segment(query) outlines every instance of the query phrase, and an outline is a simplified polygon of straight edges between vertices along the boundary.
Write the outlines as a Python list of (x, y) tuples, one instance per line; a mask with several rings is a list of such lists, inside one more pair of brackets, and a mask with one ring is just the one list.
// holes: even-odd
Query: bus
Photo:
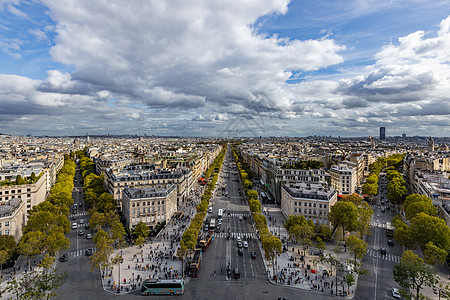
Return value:
[(209, 226), (209, 229), (210, 231), (214, 231), (216, 227), (216, 220), (215, 218), (211, 218)]
[(142, 284), (140, 293), (143, 295), (180, 295), (184, 293), (184, 279), (174, 280), (146, 279)]
[(198, 248), (196, 249), (195, 250), (194, 255), (192, 259), (189, 268), (191, 278), (192, 277), (197, 277), (199, 272), (201, 260), (202, 260), (202, 249)]
[(207, 236), (204, 238), (200, 240), (198, 245), (202, 250), (204, 253), (214, 239), (214, 234), (213, 232), (209, 232)]
[(394, 228), (391, 224), (390, 222), (386, 222), (386, 236), (391, 237), (393, 237)]

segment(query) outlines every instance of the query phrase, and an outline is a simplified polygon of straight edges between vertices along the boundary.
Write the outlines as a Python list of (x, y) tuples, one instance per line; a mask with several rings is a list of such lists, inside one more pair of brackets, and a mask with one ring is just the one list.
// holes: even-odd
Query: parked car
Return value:
[(77, 223), (72, 223), (72, 227), (70, 228), (74, 229), (77, 229)]
[(79, 230), (78, 233), (79, 237), (80, 236), (84, 235), (84, 231), (83, 230)]
[(248, 242), (247, 241), (243, 241), (243, 246), (244, 248), (248, 248)]
[(238, 249), (238, 254), (239, 256), (243, 256), (243, 252), (239, 247)]
[(86, 236), (86, 239), (91, 239), (92, 237), (92, 236), (89, 232)]
[(69, 258), (68, 254), (64, 254), (59, 258), (60, 262), (67, 262), (68, 260), (68, 256)]
[(243, 246), (241, 241), (238, 241), (237, 243), (237, 247), (239, 248), (243, 248), (241, 247)]
[(241, 242), (241, 240), (240, 236), (237, 236), (237, 242)]
[(87, 256), (91, 256), (92, 254), (92, 250), (93, 249), (89, 248), (85, 250), (85, 255)]
[(393, 242), (390, 238), (387, 243), (388, 243), (389, 246), (393, 246)]

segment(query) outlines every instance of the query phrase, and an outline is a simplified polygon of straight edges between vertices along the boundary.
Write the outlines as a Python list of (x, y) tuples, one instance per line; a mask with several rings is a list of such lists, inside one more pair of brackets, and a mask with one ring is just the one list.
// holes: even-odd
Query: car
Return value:
[(60, 262), (67, 262), (69, 257), (68, 254), (64, 254), (59, 258)]
[(381, 212), (385, 212), (386, 211), (385, 207), (382, 207)]
[(91, 256), (92, 254), (92, 250), (93, 249), (89, 248), (85, 250), (85, 255), (87, 256)]
[(254, 259), (256, 258), (256, 251), (252, 251), (250, 252), (250, 256), (253, 260)]
[(217, 226), (215, 230), (216, 233), (220, 233), (220, 226)]
[(76, 220), (76, 216), (74, 214), (72, 217), (72, 220)]
[(243, 246), (244, 248), (248, 248), (248, 242), (247, 241), (243, 241)]
[(86, 235), (86, 239), (91, 239), (92, 237), (91, 233), (89, 233)]
[(82, 224), (84, 223), (84, 219), (80, 219), (79, 223)]
[(387, 243), (389, 246), (393, 246), (393, 242), (390, 238)]
[(380, 252), (382, 255), (386, 255), (387, 251), (386, 252), (386, 248), (382, 248), (381, 247)]
[(241, 216), (239, 216), (239, 221), (242, 221), (243, 219), (243, 217)]
[(247, 216), (245, 214), (243, 217), (244, 220), (247, 220)]
[(243, 256), (243, 252), (239, 247), (238, 249), (238, 254), (239, 256)]
[(239, 279), (240, 277), (240, 273), (238, 268), (234, 268), (233, 271), (233, 275), (235, 279)]
[(208, 209), (208, 213), (212, 213), (213, 211), (213, 207), (209, 207)]
[(222, 219), (218, 219), (217, 226), (218, 224), (218, 226), (222, 224)]
[(390, 206), (386, 206), (386, 210), (390, 210)]
[(237, 236), (237, 242), (241, 242), (241, 237), (239, 236)]
[(399, 290), (400, 289), (394, 288), (391, 289), (392, 295), (393, 297), (399, 299), (401, 298)]
[(74, 229), (77, 229), (78, 226), (77, 223), (73, 222), (75, 223), (72, 223), (72, 227), (70, 228)]
[(83, 230), (79, 230), (78, 233), (79, 237), (80, 236), (84, 235), (84, 231)]
[(242, 248), (242, 242), (240, 241), (237, 242), (237, 247), (240, 248)]
[(204, 231), (208, 231), (209, 229), (209, 225), (205, 224), (204, 229)]
[(84, 229), (89, 229), (90, 228), (89, 223), (85, 223), (84, 227), (86, 228)]

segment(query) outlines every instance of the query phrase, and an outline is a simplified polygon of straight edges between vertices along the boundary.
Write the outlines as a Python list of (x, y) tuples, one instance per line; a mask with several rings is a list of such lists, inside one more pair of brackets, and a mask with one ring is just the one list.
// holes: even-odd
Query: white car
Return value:
[(77, 227), (77, 223), (73, 223), (71, 228), (73, 229), (77, 229), (78, 225)]
[(248, 242), (247, 241), (243, 241), (243, 246), (244, 248), (248, 248)]
[(392, 296), (395, 298), (399, 299), (401, 298), (400, 294), (399, 289), (395, 288), (392, 288)]
[(240, 236), (237, 236), (237, 242), (241, 242), (241, 240)]
[(84, 223), (84, 219), (80, 219), (79, 223), (82, 224)]
[(243, 219), (243, 217), (241, 216), (239, 216), (239, 221), (242, 221)]

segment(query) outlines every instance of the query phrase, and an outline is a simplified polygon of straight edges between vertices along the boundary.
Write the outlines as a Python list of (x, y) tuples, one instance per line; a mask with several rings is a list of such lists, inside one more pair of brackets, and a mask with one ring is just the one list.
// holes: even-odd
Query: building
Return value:
[(329, 173), (331, 176), (331, 185), (339, 194), (343, 195), (347, 195), (352, 194), (355, 192), (358, 185), (357, 168), (356, 164), (351, 162), (343, 162), (338, 165), (336, 165), (330, 168)]
[(123, 190), (129, 187), (139, 188), (157, 186), (168, 184), (172, 184), (176, 186), (177, 194), (177, 200), (176, 204), (180, 204), (187, 198), (188, 192), (188, 183), (194, 181), (189, 177), (193, 176), (191, 170), (184, 168), (180, 168), (175, 170), (171, 169), (154, 169), (154, 165), (148, 165), (143, 164), (128, 166), (118, 173), (109, 168), (105, 174), (105, 186), (107, 190), (118, 202), (119, 209), (121, 209), (122, 194)]
[(6, 201), (0, 205), (0, 235), (10, 235), (14, 236), (15, 240), (19, 241), (22, 235), (22, 230), (25, 225), (27, 216), (25, 201), (20, 198), (13, 198)]
[(126, 225), (129, 229), (133, 229), (137, 223), (142, 222), (148, 225), (150, 229), (154, 229), (161, 223), (170, 219), (177, 210), (177, 190), (176, 185), (171, 184), (169, 185), (141, 188), (127, 188), (123, 190), (122, 210), (122, 214), (126, 221)]
[(385, 128), (386, 127), (380, 127), (380, 140), (384, 140), (386, 139)]
[(427, 143), (427, 151), (430, 152), (434, 152), (434, 148), (435, 148), (434, 142), (432, 138), (433, 137), (430, 137)]
[(281, 211), (285, 216), (294, 215), (304, 215), (307, 220), (311, 219), (316, 225), (321, 224), (329, 224), (328, 216), (330, 211), (331, 206), (337, 202), (337, 193), (335, 189), (331, 188), (326, 188), (319, 184), (300, 183), (296, 184), (283, 186), (282, 190), (281, 205)]

